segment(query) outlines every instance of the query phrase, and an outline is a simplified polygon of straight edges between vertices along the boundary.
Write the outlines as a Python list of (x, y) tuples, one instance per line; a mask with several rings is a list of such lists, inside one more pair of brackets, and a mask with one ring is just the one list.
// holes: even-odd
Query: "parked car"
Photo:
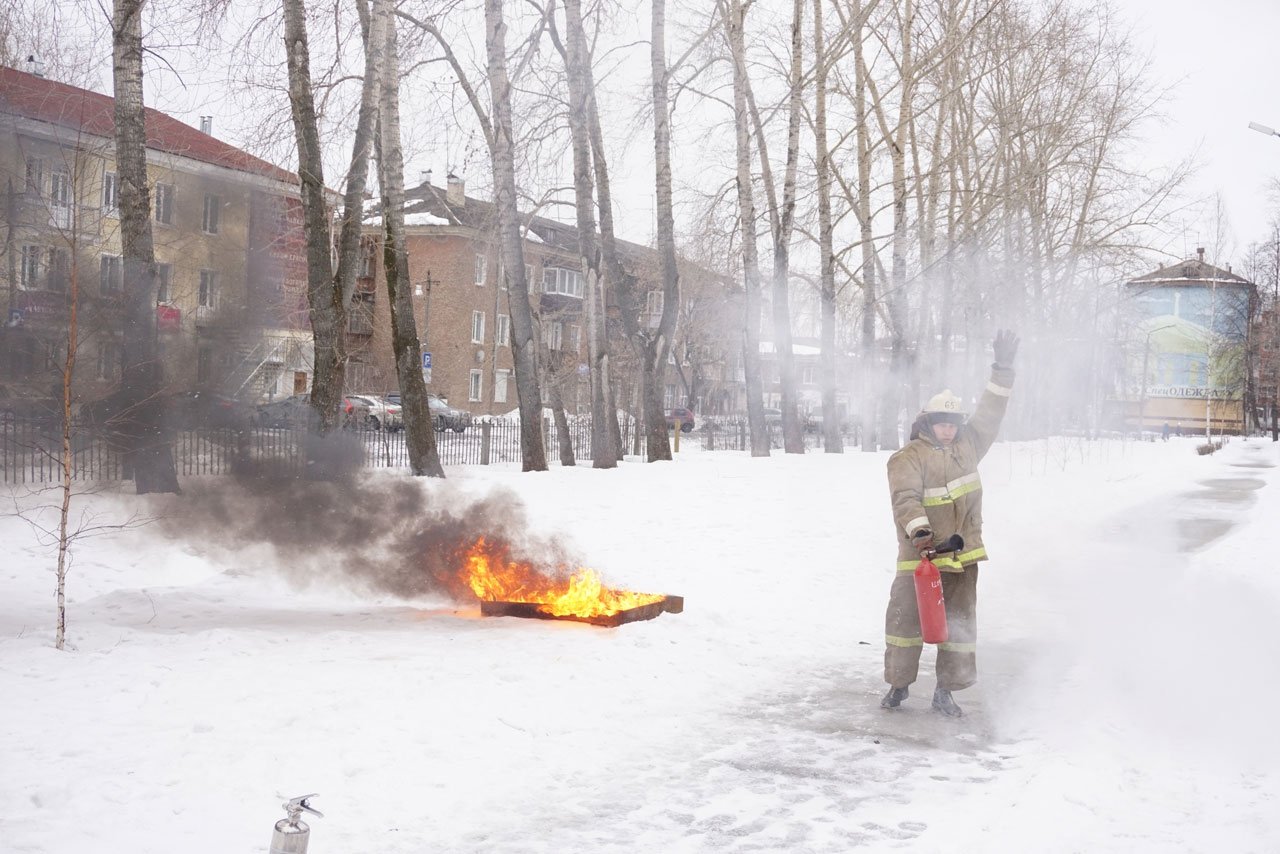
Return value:
[(453, 407), (437, 395), (428, 394), (428, 404), (436, 431), (451, 429), (459, 433), (464, 432), (472, 423), (472, 415), (468, 412)]
[[(428, 406), (432, 417), (434, 428), (438, 432), (448, 429), (461, 433), (473, 424), (474, 418), (471, 413), (453, 407), (437, 394), (428, 393)], [(388, 403), (397, 406), (402, 406), (402, 397), (400, 392), (393, 392), (384, 395), (382, 399)]]
[(780, 409), (766, 407), (763, 411), (766, 425), (781, 425), (782, 419), (782, 413)]
[(367, 408), (368, 412), (363, 422), (370, 428), (376, 430), (382, 429), (397, 430), (403, 428), (402, 407), (398, 402), (393, 402), (375, 395), (362, 394), (349, 396), (352, 401), (361, 403)]
[[(214, 392), (197, 390), (162, 394), (159, 399), (161, 415), (170, 430), (214, 429), (242, 429), (248, 427), (254, 419), (254, 409), (240, 400)], [(79, 410), (80, 419), (89, 426), (100, 428), (123, 418), (126, 407), (124, 392), (119, 390), (103, 398), (82, 404)]]
[(299, 394), (262, 404), (256, 407), (255, 423), (260, 427), (281, 428), (302, 427), (307, 425), (313, 416), (313, 411), (309, 405), (309, 394)]
[[(309, 402), (309, 394), (300, 394), (257, 406), (254, 422), (259, 426), (277, 428), (301, 428), (312, 424), (315, 414)], [(340, 414), (342, 426), (352, 427), (364, 424), (371, 412), (369, 404), (362, 399), (355, 396), (347, 396), (342, 399)]]
[(44, 424), (60, 426), (63, 402), (60, 394), (45, 397), (24, 394), (0, 384), (0, 416), (35, 421)]
[(686, 433), (690, 432), (695, 428), (696, 419), (693, 411), (687, 408), (681, 407), (677, 407), (666, 410), (666, 419), (667, 429), (673, 429), (678, 421), (680, 424), (680, 431)]

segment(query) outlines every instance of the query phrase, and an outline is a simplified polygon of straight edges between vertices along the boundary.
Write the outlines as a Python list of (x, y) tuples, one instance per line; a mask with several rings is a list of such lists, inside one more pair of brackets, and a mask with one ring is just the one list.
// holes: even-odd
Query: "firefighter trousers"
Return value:
[[(962, 571), (941, 571), (948, 628), (948, 641), (938, 645), (936, 668), (937, 687), (954, 692), (968, 687), (976, 683), (976, 612), (978, 565), (973, 563), (964, 566)], [(892, 584), (886, 619), (885, 681), (894, 687), (906, 687), (916, 680), (923, 646), (913, 572), (898, 572)]]

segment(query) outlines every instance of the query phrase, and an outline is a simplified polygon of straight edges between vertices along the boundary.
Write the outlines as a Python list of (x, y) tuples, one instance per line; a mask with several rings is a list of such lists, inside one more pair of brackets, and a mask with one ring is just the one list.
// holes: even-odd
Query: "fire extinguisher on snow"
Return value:
[(922, 553), (921, 560), (914, 571), (914, 577), (920, 624), (923, 642), (933, 644), (943, 643), (949, 639), (941, 574), (937, 566), (932, 562), (932, 558), (940, 554), (957, 552), (963, 548), (963, 538), (958, 534), (954, 534), (944, 542), (936, 545)]
[(309, 826), (300, 819), (304, 811), (318, 817), (324, 817), (321, 813), (310, 806), (309, 799), (318, 796), (314, 793), (291, 799), (283, 805), (288, 817), (275, 822), (269, 854), (306, 854), (309, 843)]

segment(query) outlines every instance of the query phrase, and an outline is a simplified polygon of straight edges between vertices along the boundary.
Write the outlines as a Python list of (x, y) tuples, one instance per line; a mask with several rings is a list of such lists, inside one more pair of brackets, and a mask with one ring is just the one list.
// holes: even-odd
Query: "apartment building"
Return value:
[[(148, 170), (157, 273), (156, 331), (167, 384), (173, 388), (208, 388), (254, 400), (307, 389), (311, 367), (311, 339), (305, 294), (306, 274), (297, 176), (213, 137), (210, 119), (199, 130), (149, 108), (146, 113)], [(73, 387), (78, 398), (88, 401), (106, 393), (119, 377), (122, 359), (122, 264), (113, 134), (113, 98), (0, 66), (0, 219), (4, 220), (4, 244), (0, 248), (0, 299), (6, 322), (0, 333), (0, 382), (23, 393), (45, 394), (61, 379), (73, 307), (79, 332)]]
[[(451, 174), (445, 187), (435, 186), (427, 174), (419, 186), (408, 189), (405, 213), (410, 275), (418, 334), (431, 360), (428, 390), (475, 414), (505, 414), (517, 408), (508, 292), (497, 243), (496, 210), (491, 202), (466, 195), (464, 181)], [(546, 380), (556, 383), (567, 411), (586, 411), (590, 405), (583, 298), (586, 284), (578, 256), (577, 227), (539, 216), (523, 215), (525, 273), (546, 356)], [(348, 389), (377, 393), (398, 388), (391, 354), (389, 313), (380, 253), (381, 227), (376, 219), (367, 221), (365, 260), (358, 288), (367, 302), (368, 319), (352, 320), (370, 329), (366, 345), (353, 350), (348, 370)], [(647, 296), (640, 321), (655, 326), (663, 306), (655, 253), (646, 246), (620, 241), (625, 263)], [(607, 295), (607, 334), (611, 342), (621, 407), (634, 399), (638, 374), (611, 295)], [(682, 369), (692, 378), (692, 366), (672, 357), (667, 385), (668, 405), (684, 405)], [(710, 361), (711, 344), (721, 339), (707, 335), (689, 352)]]

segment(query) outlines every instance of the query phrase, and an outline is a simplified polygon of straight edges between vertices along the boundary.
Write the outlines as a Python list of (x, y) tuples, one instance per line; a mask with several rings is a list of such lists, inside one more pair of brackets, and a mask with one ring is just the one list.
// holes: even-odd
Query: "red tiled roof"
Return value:
[[(114, 98), (0, 65), (0, 112), (49, 123), (90, 135), (111, 138), (114, 132)], [(235, 170), (294, 184), (300, 183), (296, 175), (215, 138), (154, 109), (146, 108), (145, 119), (148, 148)]]

